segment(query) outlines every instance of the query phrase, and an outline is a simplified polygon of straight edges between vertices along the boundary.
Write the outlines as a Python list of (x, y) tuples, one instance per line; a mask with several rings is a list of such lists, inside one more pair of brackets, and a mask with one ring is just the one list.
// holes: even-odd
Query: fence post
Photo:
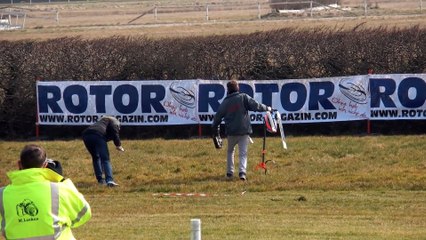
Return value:
[(209, 4), (206, 4), (206, 21), (209, 21)]
[(156, 22), (158, 19), (158, 14), (157, 16), (158, 12), (157, 5), (155, 5), (154, 8), (154, 17)]
[(313, 13), (313, 1), (311, 0), (310, 3), (310, 16), (312, 19)]
[(260, 2), (257, 2), (258, 17), (258, 19), (261, 19), (261, 7)]
[(422, 13), (422, 1), (424, 0), (419, 0), (420, 13)]
[(364, 0), (364, 15), (367, 16), (367, 0)]

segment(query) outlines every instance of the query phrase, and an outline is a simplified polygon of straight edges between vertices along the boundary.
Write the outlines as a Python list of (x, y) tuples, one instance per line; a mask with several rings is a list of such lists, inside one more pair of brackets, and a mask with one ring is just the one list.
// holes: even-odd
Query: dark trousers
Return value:
[[(105, 139), (99, 135), (90, 133), (83, 135), (83, 140), (87, 150), (88, 150), (91, 155), (92, 159), (94, 172), (97, 180), (100, 183), (108, 182), (113, 180), (112, 166), (110, 160), (109, 152), (107, 143)], [(103, 172), (105, 175), (105, 180), (103, 177)]]

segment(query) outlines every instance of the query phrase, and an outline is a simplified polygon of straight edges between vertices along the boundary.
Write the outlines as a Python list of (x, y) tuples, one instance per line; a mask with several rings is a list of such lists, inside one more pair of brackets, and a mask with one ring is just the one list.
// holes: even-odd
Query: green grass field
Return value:
[[(200, 218), (202, 223), (202, 239), (408, 239), (424, 239), (426, 235), (426, 162), (424, 154), (426, 135), (413, 136), (388, 136), (288, 137), (288, 150), (283, 150), (277, 137), (267, 137), (267, 160), (274, 160), (276, 164), (269, 164), (270, 172), (266, 175), (255, 167), (261, 160), (262, 139), (257, 137), (249, 148), (249, 169), (247, 182), (225, 180), (225, 149), (215, 150), (211, 139), (167, 140), (162, 139), (140, 140), (123, 140), (124, 152), (115, 151), (110, 142), (115, 179), (120, 185), (117, 189), (98, 186), (92, 172), (91, 159), (80, 140), (36, 142), (47, 149), (49, 157), (62, 162), (65, 176), (71, 178), (90, 203), (94, 214), (88, 224), (74, 230), (77, 239), (190, 239), (190, 218)], [(15, 169), (20, 150), (27, 142), (4, 142), (0, 143), (1, 160), (0, 165), (0, 187), (9, 184), (6, 172)], [(166, 193), (205, 194), (207, 196), (168, 196)]]

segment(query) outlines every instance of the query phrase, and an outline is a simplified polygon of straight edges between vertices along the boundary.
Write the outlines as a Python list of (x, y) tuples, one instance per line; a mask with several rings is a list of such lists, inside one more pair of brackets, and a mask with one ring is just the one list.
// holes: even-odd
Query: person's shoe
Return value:
[(233, 173), (227, 173), (226, 176), (226, 180), (231, 181), (233, 180)]
[(103, 180), (97, 182), (99, 183), (97, 184), (102, 185), (106, 185), (106, 182)]
[(240, 173), (239, 176), (240, 180), (245, 181), (247, 180), (246, 175), (245, 173)]
[(115, 187), (119, 185), (113, 181), (109, 181), (108, 183), (107, 181), (107, 186), (110, 187)]

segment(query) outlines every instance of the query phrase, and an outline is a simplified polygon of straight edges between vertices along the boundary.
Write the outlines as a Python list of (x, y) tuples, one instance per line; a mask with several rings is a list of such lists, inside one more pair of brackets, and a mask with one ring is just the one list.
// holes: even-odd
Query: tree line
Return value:
[[(359, 26), (352, 29), (329, 28), (301, 29), (287, 28), (249, 34), (220, 35), (159, 39), (153, 39), (145, 37), (129, 37), (117, 36), (109, 38), (89, 39), (70, 37), (40, 41), (36, 40), (0, 41), (0, 137), (5, 138), (25, 138), (35, 135), (36, 105), (36, 97), (35, 88), (36, 80), (72, 81), (133, 80), (207, 79), (243, 79), (252, 80), (320, 78), (324, 77), (358, 75), (372, 71), (377, 74), (406, 73), (425, 73), (426, 66), (426, 29), (417, 26), (409, 28), (365, 28)], [(178, 137), (195, 134), (199, 131), (195, 126), (193, 132), (183, 134), (181, 128), (174, 126), (167, 128), (171, 137)], [(141, 128), (141, 131), (129, 131), (129, 133), (144, 137), (159, 136), (155, 128)], [(46, 135), (71, 136), (77, 132), (68, 127), (53, 131), (44, 131)], [(409, 123), (414, 132), (424, 130), (424, 121)], [(302, 134), (318, 128), (305, 125), (293, 127)], [(348, 128), (334, 128), (333, 134), (344, 133)], [(383, 129), (387, 129), (386, 124), (397, 124), (384, 122)]]

